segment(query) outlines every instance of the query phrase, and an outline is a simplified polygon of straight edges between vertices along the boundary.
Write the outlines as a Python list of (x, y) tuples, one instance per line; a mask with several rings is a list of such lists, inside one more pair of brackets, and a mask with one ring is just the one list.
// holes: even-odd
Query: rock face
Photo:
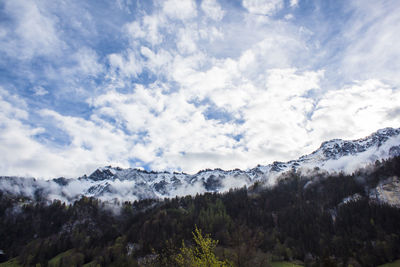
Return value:
[(400, 207), (400, 182), (399, 177), (394, 176), (378, 184), (378, 185), (375, 189), (370, 192), (370, 198), (379, 202), (383, 202), (391, 205), (394, 206)]
[(252, 185), (256, 181), (268, 184), (274, 184), (278, 175), (291, 170), (307, 171), (316, 168), (328, 171), (340, 171), (351, 172), (377, 160), (400, 155), (400, 129), (386, 128), (378, 131), (365, 138), (349, 141), (336, 139), (325, 142), (317, 150), (310, 154), (288, 162), (274, 162), (268, 165), (260, 165), (254, 168), (246, 170), (237, 169), (226, 171), (219, 169), (201, 171), (195, 174), (160, 172), (150, 172), (131, 168), (125, 169), (109, 166), (98, 169), (88, 176), (84, 176), (74, 179), (58, 178), (46, 181), (31, 178), (5, 177), (0, 177), (0, 191), (5, 193), (28, 197), (34, 199), (39, 194), (48, 199), (59, 199), (65, 201), (72, 201), (84, 195), (96, 197), (106, 201), (130, 201), (147, 198), (159, 198), (180, 196), (208, 192), (222, 192), (234, 188)]

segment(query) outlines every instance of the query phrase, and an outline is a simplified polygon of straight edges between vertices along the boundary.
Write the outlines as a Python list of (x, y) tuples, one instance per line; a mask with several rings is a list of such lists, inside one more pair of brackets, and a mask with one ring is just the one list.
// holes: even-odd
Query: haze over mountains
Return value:
[(375, 161), (400, 155), (400, 128), (384, 128), (362, 139), (348, 141), (337, 139), (324, 142), (317, 150), (310, 154), (288, 162), (276, 162), (266, 165), (260, 165), (254, 168), (246, 170), (235, 169), (227, 171), (219, 169), (201, 171), (195, 174), (160, 172), (150, 172), (131, 168), (125, 169), (110, 166), (99, 168), (88, 176), (84, 175), (75, 179), (57, 178), (50, 180), (42, 180), (33, 178), (13, 177), (0, 177), (0, 190), (5, 193), (14, 195), (27, 197), (31, 199), (44, 198), (49, 200), (58, 199), (69, 202), (76, 200), (82, 196), (95, 197), (105, 201), (131, 201), (149, 198), (159, 198), (181, 196), (207, 192), (224, 192), (230, 189), (250, 186), (256, 182), (268, 185), (273, 185), (281, 174), (293, 170), (306, 174), (310, 172), (341, 172), (350, 173)]

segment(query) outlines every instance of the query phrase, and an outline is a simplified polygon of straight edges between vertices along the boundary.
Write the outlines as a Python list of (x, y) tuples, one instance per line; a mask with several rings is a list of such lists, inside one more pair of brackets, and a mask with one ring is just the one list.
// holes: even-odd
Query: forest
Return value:
[(400, 209), (370, 198), (370, 192), (382, 181), (390, 177), (400, 176), (400, 156), (388, 160), (378, 161), (350, 175), (339, 173), (329, 174), (316, 170), (311, 174), (304, 175), (299, 172), (291, 171), (279, 178), (275, 186), (266, 186), (258, 182), (251, 187), (234, 189), (224, 193), (212, 193), (168, 199), (152, 199), (121, 203), (104, 203), (97, 199), (84, 197), (73, 203), (63, 203), (57, 200), (49, 202), (38, 193), (34, 199), (0, 193), (0, 262), (0, 266), (252, 266), (273, 266), (274, 262), (289, 262), (303, 266), (377, 266), (400, 258)]

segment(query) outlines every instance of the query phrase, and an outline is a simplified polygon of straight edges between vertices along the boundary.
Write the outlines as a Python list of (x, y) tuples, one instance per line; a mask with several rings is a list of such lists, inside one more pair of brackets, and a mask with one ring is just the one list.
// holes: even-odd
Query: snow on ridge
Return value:
[(59, 178), (47, 181), (21, 178), (0, 177), (0, 190), (18, 195), (24, 195), (33, 199), (38, 190), (44, 193), (48, 199), (58, 199), (69, 202), (84, 196), (95, 197), (105, 201), (132, 201), (145, 198), (159, 198), (181, 196), (209, 192), (225, 192), (232, 188), (238, 188), (251, 185), (256, 181), (260, 181), (268, 185), (273, 185), (282, 173), (292, 170), (306, 172), (317, 167), (322, 170), (350, 173), (359, 168), (378, 159), (386, 159), (396, 154), (400, 155), (400, 129), (386, 128), (378, 131), (365, 138), (350, 141), (335, 139), (322, 143), (318, 149), (309, 155), (305, 155), (296, 160), (285, 162), (276, 162), (266, 165), (259, 165), (254, 168), (243, 170), (237, 169), (231, 170), (213, 169), (215, 170), (206, 169), (194, 174), (149, 171), (131, 168), (125, 169), (118, 167), (107, 166), (98, 169), (88, 176), (85, 175), (76, 179)]

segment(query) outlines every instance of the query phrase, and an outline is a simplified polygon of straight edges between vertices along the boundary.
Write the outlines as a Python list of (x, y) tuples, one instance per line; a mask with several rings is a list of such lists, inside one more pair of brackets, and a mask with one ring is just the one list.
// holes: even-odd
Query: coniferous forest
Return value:
[[(11, 196), (0, 192), (0, 248), (3, 252), (0, 259), (4, 266), (205, 266), (269, 266), (274, 262), (287, 261), (306, 266), (377, 266), (400, 258), (400, 209), (370, 198), (370, 191), (388, 177), (400, 176), (400, 156), (392, 159), (376, 163), (349, 175), (318, 172), (304, 176), (293, 171), (283, 175), (274, 187), (266, 187), (258, 183), (249, 188), (240, 188), (224, 193), (213, 193), (159, 200), (144, 200), (131, 203), (104, 203), (96, 199), (84, 197), (74, 203), (48, 202), (38, 194), (33, 201), (20, 196)], [(345, 200), (349, 195), (356, 197)]]

